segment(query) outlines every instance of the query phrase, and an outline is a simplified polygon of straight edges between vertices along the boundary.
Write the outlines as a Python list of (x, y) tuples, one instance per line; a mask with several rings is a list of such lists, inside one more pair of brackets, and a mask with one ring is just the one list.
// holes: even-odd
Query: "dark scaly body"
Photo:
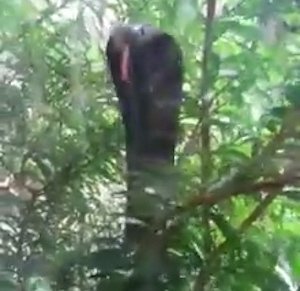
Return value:
[[(138, 160), (156, 160), (168, 164), (172, 164), (174, 160), (174, 152), (178, 131), (178, 121), (179, 109), (182, 98), (182, 55), (179, 47), (171, 36), (159, 30), (148, 25), (130, 25), (118, 27), (111, 34), (107, 47), (107, 57), (109, 66), (121, 109), (126, 135), (126, 147), (128, 168)], [(129, 49), (129, 58), (126, 63), (122, 58), (126, 45)], [(123, 65), (128, 66), (125, 72)]]

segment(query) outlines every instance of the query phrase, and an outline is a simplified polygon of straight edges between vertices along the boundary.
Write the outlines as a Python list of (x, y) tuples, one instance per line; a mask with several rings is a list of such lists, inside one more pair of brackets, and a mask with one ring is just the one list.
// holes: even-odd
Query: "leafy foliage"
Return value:
[(124, 134), (117, 107), (116, 98), (109, 79), (103, 50), (110, 26), (115, 20), (152, 23), (174, 35), (182, 47), (185, 61), (185, 99), (180, 118), (182, 130), (177, 152), (177, 170), (180, 176), (180, 194), (177, 204), (180, 208), (170, 220), (169, 249), (180, 272), (169, 285), (168, 290), (297, 290), (300, 281), (299, 190), (299, 49), (299, 5), (298, 1), (218, 1), (213, 18), (206, 17), (211, 1), (178, 0), (122, 1), (27, 1), (0, 1), (0, 88), (1, 92), (0, 115), (0, 184), (1, 290), (120, 290), (131, 264), (121, 250), (124, 222)]

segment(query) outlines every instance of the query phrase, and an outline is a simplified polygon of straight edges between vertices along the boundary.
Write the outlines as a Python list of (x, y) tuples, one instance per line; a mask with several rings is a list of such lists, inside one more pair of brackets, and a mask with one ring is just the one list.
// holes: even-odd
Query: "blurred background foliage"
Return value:
[[(122, 241), (125, 179), (124, 148), (124, 134), (117, 106), (117, 100), (107, 70), (104, 50), (110, 27), (117, 22), (144, 22), (153, 24), (175, 36), (184, 51), (185, 81), (184, 86), (185, 98), (180, 117), (181, 130), (177, 150), (177, 169), (180, 174), (180, 193), (178, 205), (198, 196), (203, 203), (198, 207), (192, 207), (176, 218), (176, 231), (169, 247), (176, 256), (181, 275), (170, 284), (169, 290), (297, 290), (300, 285), (300, 188), (300, 131), (299, 105), (300, 73), (299, 1), (263, 0), (246, 1), (238, 0), (217, 1), (207, 65), (203, 66), (204, 45), (207, 34), (206, 0), (0, 0), (0, 221), (0, 290), (120, 290), (126, 266), (117, 250)], [(208, 207), (202, 200), (204, 189), (218, 189), (221, 198), (218, 204)], [(237, 172), (244, 174), (235, 179), (227, 191), (219, 191), (218, 183), (230, 178)], [(209, 208), (210, 216), (201, 215)], [(204, 136), (203, 123), (209, 131)]]

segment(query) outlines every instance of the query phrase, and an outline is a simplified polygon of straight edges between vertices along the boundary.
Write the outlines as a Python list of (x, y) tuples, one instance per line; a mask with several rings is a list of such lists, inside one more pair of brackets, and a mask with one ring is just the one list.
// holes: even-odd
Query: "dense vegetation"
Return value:
[(180, 187), (177, 202), (178, 209), (169, 220), (173, 227), (168, 244), (181, 275), (170, 282), (168, 290), (296, 290), (300, 284), (300, 208), (299, 204), (300, 194), (300, 110), (299, 106), (300, 74), (299, 1), (286, 0), (218, 1), (216, 8), (213, 0), (202, 1), (190, 0), (121, 0), (117, 1), (67, 0), (2, 0), (0, 4), (0, 133), (0, 202), (1, 290), (120, 290), (126, 273), (122, 272), (126, 263), (116, 250), (122, 241), (124, 222), (124, 192), (125, 186), (124, 135), (115, 95), (107, 70), (104, 50), (110, 26), (116, 21), (148, 22), (170, 33), (178, 40), (184, 53), (185, 73), (185, 98), (180, 117), (181, 131), (176, 154), (176, 170), (179, 176)]

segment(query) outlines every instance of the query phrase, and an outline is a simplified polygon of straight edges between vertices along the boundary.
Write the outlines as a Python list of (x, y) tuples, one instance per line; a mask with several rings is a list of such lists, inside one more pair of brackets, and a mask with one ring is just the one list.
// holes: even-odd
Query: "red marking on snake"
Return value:
[(120, 68), (121, 76), (121, 80), (125, 82), (130, 83), (129, 72), (129, 55), (130, 57), (129, 45), (125, 45), (125, 46), (122, 52), (121, 59)]

